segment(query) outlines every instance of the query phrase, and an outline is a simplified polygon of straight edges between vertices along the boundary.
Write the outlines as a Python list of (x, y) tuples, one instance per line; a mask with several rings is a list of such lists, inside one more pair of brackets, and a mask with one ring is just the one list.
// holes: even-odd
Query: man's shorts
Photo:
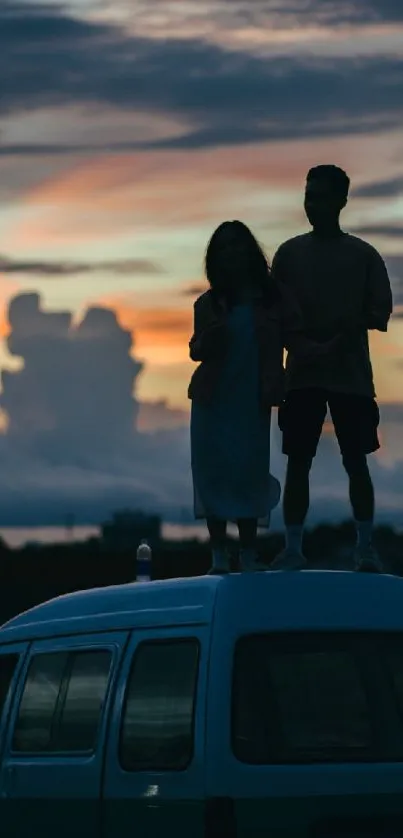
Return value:
[(313, 458), (316, 453), (328, 407), (333, 423), (335, 432), (342, 455), (365, 455), (378, 450), (380, 446), (377, 431), (380, 419), (378, 406), (374, 398), (363, 396), (333, 392), (318, 388), (295, 389), (288, 393), (278, 412), (278, 423), (283, 435), (283, 453), (289, 456)]

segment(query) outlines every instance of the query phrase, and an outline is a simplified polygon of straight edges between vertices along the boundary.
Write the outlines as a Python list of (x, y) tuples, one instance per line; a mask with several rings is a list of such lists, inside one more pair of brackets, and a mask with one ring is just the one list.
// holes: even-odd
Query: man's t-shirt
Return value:
[(389, 279), (385, 264), (378, 252), (369, 244), (354, 236), (341, 232), (339, 236), (325, 240), (312, 233), (298, 236), (289, 240), (279, 247), (273, 261), (273, 274), (292, 291), (302, 311), (307, 336), (313, 340), (321, 342), (327, 341), (345, 329), (357, 330), (348, 347), (337, 352), (301, 363), (290, 352), (287, 358), (286, 369), (287, 389), (318, 387), (334, 391), (374, 397), (375, 393), (368, 341), (368, 328), (375, 328), (385, 332), (392, 309), (392, 297)]

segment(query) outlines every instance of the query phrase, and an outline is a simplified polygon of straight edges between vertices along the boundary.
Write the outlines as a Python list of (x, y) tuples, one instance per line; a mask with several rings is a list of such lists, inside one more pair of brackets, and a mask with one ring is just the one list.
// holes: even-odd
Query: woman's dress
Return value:
[(263, 411), (259, 398), (259, 356), (255, 325), (253, 304), (240, 304), (233, 307), (228, 315), (229, 346), (215, 393), (210, 403), (204, 405), (193, 400), (191, 416), (191, 449), (195, 518), (213, 517), (233, 522), (244, 518), (258, 518), (260, 524), (268, 526), (270, 519), (270, 511), (279, 503), (280, 487), (278, 482), (270, 473), (270, 437), (271, 415), (269, 410)]

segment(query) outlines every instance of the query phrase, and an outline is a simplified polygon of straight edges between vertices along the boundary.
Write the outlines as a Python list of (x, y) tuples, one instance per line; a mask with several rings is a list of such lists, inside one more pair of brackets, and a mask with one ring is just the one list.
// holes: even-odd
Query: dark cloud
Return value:
[(399, 223), (394, 224), (390, 223), (381, 223), (377, 224), (373, 224), (361, 225), (351, 229), (351, 232), (355, 234), (369, 237), (373, 236), (385, 238), (403, 238), (403, 224)]
[(0, 272), (4, 274), (29, 274), (45, 278), (73, 276), (83, 274), (102, 272), (111, 273), (118, 275), (145, 274), (161, 274), (164, 270), (152, 261), (131, 259), (107, 262), (85, 263), (65, 262), (25, 261), (14, 260), (0, 254)]
[(360, 25), (365, 24), (398, 22), (403, 21), (403, 9), (400, 0), (269, 0), (269, 9), (265, 10), (270, 15), (270, 3), (272, 7), (272, 13), (276, 11), (280, 22), (282, 17), (291, 17), (293, 21), (302, 24), (309, 22), (332, 26), (341, 26), (347, 24)]
[(403, 280), (403, 254), (398, 255), (387, 255), (385, 258), (386, 263), (391, 274), (397, 277), (399, 277)]
[(0, 514), (2, 523), (41, 524), (63, 520), (67, 511), (76, 512), (79, 521), (98, 520), (120, 506), (131, 505), (147, 509), (164, 509), (168, 515), (176, 505), (186, 505), (190, 496), (188, 433), (157, 429), (163, 412), (172, 419), (171, 426), (179, 423), (179, 411), (170, 417), (168, 405), (159, 404), (151, 411), (157, 431), (152, 434), (140, 433), (137, 427), (139, 404), (134, 391), (143, 365), (132, 357), (133, 336), (119, 325), (114, 310), (96, 307), (89, 308), (79, 324), (73, 324), (71, 312), (43, 312), (39, 295), (24, 293), (11, 300), (8, 313), (11, 330), (7, 342), (10, 353), (23, 359), (23, 369), (16, 371), (3, 371), (0, 404), (9, 419), (7, 434), (0, 436), (0, 462), (3, 478), (0, 497), (9, 492)]
[[(3, 114), (59, 105), (98, 105), (169, 114), (194, 126), (178, 138), (149, 142), (106, 144), (83, 145), (81, 150), (125, 150), (131, 148), (192, 148), (222, 144), (375, 131), (400, 126), (403, 115), (403, 62), (396, 58), (326, 59), (254, 56), (197, 40), (173, 39), (157, 40), (130, 36), (119, 28), (70, 18), (64, 13), (21, 5), (18, 15), (10, 6), (0, 8), (0, 75), (2, 82), (0, 105)], [(2, 143), (0, 154), (39, 153), (41, 147)], [(42, 149), (45, 153), (66, 152), (66, 144), (48, 144)]]
[(69, 457), (89, 457), (93, 451), (102, 451), (107, 439), (109, 450), (119, 451), (134, 432), (138, 405), (133, 397), (133, 387), (142, 367), (130, 357), (133, 336), (120, 326), (114, 312), (106, 308), (91, 307), (77, 326), (73, 325), (71, 312), (46, 312), (41, 309), (39, 294), (25, 293), (16, 297), (10, 302), (8, 316), (11, 330), (6, 342), (10, 353), (23, 359), (24, 365), (20, 371), (2, 371), (3, 390), (0, 403), (8, 415), (9, 423), (8, 436), (11, 443), (18, 443), (23, 438), (25, 443), (41, 446), (44, 453), (54, 446), (63, 459), (69, 450)]
[[(283, 28), (313, 24), (328, 26), (338, 26), (398, 22), (403, 20), (403, 10), (400, 0), (210, 0), (205, 5), (202, 0), (197, 0), (197, 18), (204, 20), (208, 18), (216, 27), (243, 28), (248, 25), (257, 27), (264, 26)], [(120, 0), (119, 5), (131, 10), (142, 22), (151, 25), (157, 9), (167, 25), (177, 23), (180, 19), (183, 25), (195, 23), (195, 0), (181, 3), (178, 10), (175, 3), (168, 3), (164, 0), (156, 0), (140, 3), (136, 0)], [(116, 0), (113, 5), (110, 0), (107, 4), (111, 9), (116, 8)]]
[(207, 284), (202, 282), (198, 283), (195, 283), (188, 285), (182, 290), (182, 294), (185, 296), (195, 297), (201, 294), (207, 290)]
[(281, 19), (281, 15), (290, 16), (299, 23), (310, 22), (318, 22), (327, 25), (338, 26), (348, 24), (360, 24), (398, 22), (403, 21), (403, 9), (400, 0), (301, 0), (269, 0), (268, 5), (272, 4), (272, 9), (277, 11)]
[(403, 176), (400, 176), (379, 181), (371, 181), (353, 190), (352, 195), (358, 198), (385, 198), (398, 196), (403, 193)]
[(393, 289), (394, 302), (395, 306), (399, 306), (403, 305), (403, 254), (399, 255), (386, 256), (385, 259), (392, 283)]

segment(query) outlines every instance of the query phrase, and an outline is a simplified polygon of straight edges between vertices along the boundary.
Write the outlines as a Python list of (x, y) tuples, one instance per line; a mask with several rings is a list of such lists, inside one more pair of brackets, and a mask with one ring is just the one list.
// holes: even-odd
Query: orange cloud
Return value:
[(401, 321), (391, 321), (387, 335), (376, 332), (370, 332), (370, 343), (372, 363), (374, 373), (375, 387), (379, 401), (386, 402), (402, 401), (401, 386), (401, 364), (403, 356), (403, 331)]
[(194, 369), (194, 365), (188, 360), (181, 363), (163, 364), (150, 364), (145, 374), (139, 378), (138, 395), (141, 400), (146, 400), (165, 399), (170, 406), (174, 405), (178, 409), (189, 412), (190, 403), (187, 394), (189, 380)]
[(142, 307), (134, 305), (131, 301), (123, 298), (104, 297), (101, 301), (102, 305), (110, 306), (116, 311), (118, 318), (123, 327), (129, 330), (133, 336), (136, 356), (140, 357), (146, 361), (146, 369), (149, 364), (167, 366), (187, 361), (189, 352), (188, 346), (192, 331), (192, 307), (182, 308)]
[(8, 337), (10, 327), (8, 321), (6, 314), (5, 307), (2, 306), (0, 312), (0, 339), (4, 339)]
[[(122, 325), (133, 334), (135, 355), (145, 361), (145, 370), (140, 382), (141, 398), (154, 399), (164, 398), (183, 407), (187, 407), (187, 385), (194, 366), (189, 360), (188, 345), (193, 326), (192, 298), (176, 296), (181, 304), (164, 307), (160, 304), (154, 307), (151, 299), (148, 295), (146, 305), (139, 295), (138, 304), (130, 294), (125, 296), (105, 296), (96, 303), (109, 306), (115, 310)], [(400, 385), (401, 370), (397, 363), (403, 355), (403, 340), (401, 336), (402, 327), (399, 321), (390, 326), (390, 332), (386, 335), (373, 332), (370, 338), (376, 388), (379, 401), (395, 401)], [(332, 425), (328, 420), (323, 428), (325, 433), (332, 432)]]
[(330, 159), (346, 167), (356, 182), (364, 180), (369, 176), (387, 177), (395, 171), (395, 156), (400, 140), (392, 134), (366, 138), (360, 137), (325, 138), (309, 141), (266, 143), (250, 146), (192, 151), (139, 152), (119, 155), (100, 155), (73, 165), (69, 171), (59, 174), (27, 192), (8, 232), (8, 249), (37, 251), (46, 247), (56, 248), (75, 243), (110, 241), (130, 232), (159, 230), (215, 224), (227, 217), (241, 216), (253, 223), (267, 219), (267, 225), (278, 223), (295, 224), (295, 214), (302, 213), (300, 196), (308, 167)]
[(97, 300), (97, 304), (113, 308), (116, 312), (121, 325), (133, 334), (133, 354), (145, 363), (144, 373), (138, 379), (137, 394), (141, 401), (166, 402), (169, 407), (175, 406), (182, 411), (188, 412), (189, 404), (187, 393), (188, 384), (195, 365), (189, 360), (189, 342), (193, 327), (193, 317), (192, 304), (166, 308), (141, 305), (134, 302), (132, 297), (120, 297), (106, 296)]
[(11, 278), (0, 274), (0, 338), (3, 339), (8, 336), (10, 329), (8, 321), (8, 304), (12, 297), (20, 290), (20, 286), (18, 282)]

